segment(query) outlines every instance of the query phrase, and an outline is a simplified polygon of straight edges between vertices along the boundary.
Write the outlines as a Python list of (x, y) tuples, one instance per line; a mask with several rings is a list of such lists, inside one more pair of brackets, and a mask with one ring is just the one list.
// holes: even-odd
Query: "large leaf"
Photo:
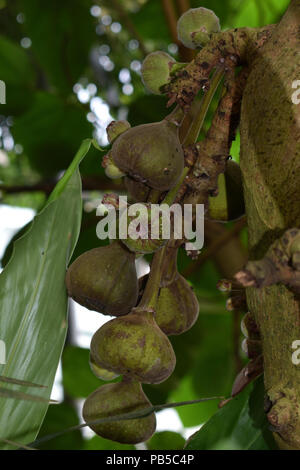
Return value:
[(1, 104), (1, 113), (7, 115), (11, 113), (18, 113), (23, 111), (31, 104), (34, 87), (34, 75), (32, 66), (31, 66), (28, 53), (17, 43), (12, 41), (4, 36), (0, 36), (0, 79), (4, 81), (6, 86), (6, 105)]
[[(6, 364), (0, 367), (0, 376), (9, 377), (47, 386), (36, 391), (36, 395), (44, 399), (49, 399), (67, 329), (67, 297), (64, 281), (66, 268), (75, 246), (78, 237), (81, 219), (81, 182), (78, 168), (78, 164), (89, 149), (91, 141), (85, 141), (82, 145), (70, 167), (55, 188), (46, 206), (35, 219), (26, 234), (17, 241), (12, 257), (0, 276), (0, 291), (1, 305), (0, 326), (1, 338), (6, 344), (7, 353)], [(21, 400), (0, 398), (0, 438), (27, 443), (35, 438), (47, 409), (48, 404)], [(17, 385), (6, 384), (6, 388), (16, 390)], [(22, 393), (26, 393), (27, 388), (22, 386)], [(3, 443), (1, 447), (8, 448)]]
[(240, 394), (235, 398), (229, 402), (222, 408), (196, 433), (190, 437), (186, 446), (186, 450), (212, 450), (216, 449), (229, 450), (266, 450), (276, 448), (272, 435), (268, 427), (269, 426), (263, 409), (264, 392), (263, 380), (261, 376), (254, 384), (248, 387)]
[(159, 432), (155, 433), (149, 441), (147, 441), (147, 446), (148, 450), (182, 450), (185, 443), (184, 438), (178, 433), (170, 431)]
[(32, 41), (32, 50), (44, 71), (50, 83), (65, 93), (69, 93), (73, 86), (83, 73), (87, 64), (89, 51), (92, 41), (96, 39), (95, 28), (95, 22), (89, 12), (90, 3), (86, 0), (53, 0), (50, 2), (42, 2), (39, 0), (21, 0), (21, 11), (24, 12), (26, 20), (24, 24), (24, 29)]
[[(79, 419), (78, 414), (72, 401), (69, 399), (58, 405), (50, 405), (39, 433), (39, 437), (43, 437), (43, 436), (56, 431), (59, 428), (63, 429), (64, 428), (73, 425), (74, 423), (79, 424)], [(45, 443), (38, 448), (42, 450), (77, 450), (82, 449), (84, 442), (81, 431), (77, 430), (72, 433), (61, 436), (61, 437)]]
[(44, 92), (37, 92), (32, 103), (30, 108), (23, 115), (18, 117), (15, 121), (12, 131), (15, 141), (21, 144), (30, 161), (31, 166), (36, 169), (42, 174), (50, 175), (66, 169), (72, 160), (74, 154), (83, 139), (92, 135), (92, 127), (86, 118), (86, 114), (77, 104), (67, 103), (59, 97), (53, 94)]

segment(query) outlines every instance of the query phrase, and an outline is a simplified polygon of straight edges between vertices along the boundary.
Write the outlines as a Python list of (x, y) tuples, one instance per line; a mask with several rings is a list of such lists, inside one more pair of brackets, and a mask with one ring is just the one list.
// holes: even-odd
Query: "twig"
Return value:
[(28, 445), (35, 446), (70, 432), (92, 425), (116, 422), (122, 420), (127, 420), (141, 418), (146, 417), (150, 415), (154, 412), (157, 412), (169, 408), (175, 408), (181, 406), (197, 404), (207, 401), (223, 399), (225, 397), (217, 396), (216, 397), (204, 398), (199, 399), (190, 401), (185, 401), (152, 406), (144, 409), (138, 410), (134, 412), (126, 413), (99, 419), (88, 422), (70, 427), (61, 431), (48, 435), (44, 436)]
[(16, 442), (8, 439), (0, 438), (1, 441), (10, 445), (12, 445), (18, 448), (20, 448), (26, 450), (35, 450), (33, 451), (39, 450), (32, 447), (30, 447), (21, 443)]
[[(6, 185), (0, 184), (0, 191), (1, 191), (7, 194), (12, 194), (26, 192), (32, 192), (41, 191), (46, 193), (47, 195), (50, 194), (56, 185), (57, 181), (50, 181), (46, 180), (30, 185)], [(100, 190), (117, 190), (124, 189), (124, 185), (122, 181), (118, 184), (106, 178), (94, 176), (87, 176), (82, 178), (82, 184), (83, 190)]]
[(187, 48), (178, 40), (177, 33), (177, 19), (178, 19), (174, 5), (173, 0), (162, 0), (162, 5), (164, 12), (167, 24), (170, 32), (171, 38), (174, 43), (178, 45), (179, 51), (180, 60), (185, 61), (183, 62), (188, 62), (193, 59), (194, 55), (193, 51)]
[(181, 16), (185, 11), (186, 11), (190, 9), (191, 8), (190, 4), (190, 0), (177, 0), (178, 9)]
[(178, 43), (177, 32), (177, 18), (174, 6), (173, 0), (162, 0), (162, 5), (168, 26), (171, 36), (171, 38), (174, 43)]

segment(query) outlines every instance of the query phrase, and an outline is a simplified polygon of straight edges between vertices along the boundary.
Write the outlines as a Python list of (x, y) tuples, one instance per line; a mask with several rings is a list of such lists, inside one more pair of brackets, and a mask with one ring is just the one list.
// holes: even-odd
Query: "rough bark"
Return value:
[[(279, 24), (274, 28), (270, 37), (250, 64), (251, 71), (243, 97), (241, 121), (241, 158), (240, 162), (243, 175), (246, 206), (248, 221), (250, 256), (252, 260), (259, 260), (264, 256), (271, 244), (289, 228), (300, 227), (300, 105), (292, 103), (293, 81), (300, 79), (300, 0), (292, 0), (286, 13)], [(267, 415), (273, 429), (275, 437), (281, 448), (300, 449), (300, 366), (292, 363), (292, 343), (296, 340), (300, 340), (300, 306), (299, 297), (284, 285), (280, 283), (269, 287), (259, 288), (247, 287), (247, 300), (250, 311), (254, 313), (262, 335), (265, 376), (265, 385), (267, 396)]]

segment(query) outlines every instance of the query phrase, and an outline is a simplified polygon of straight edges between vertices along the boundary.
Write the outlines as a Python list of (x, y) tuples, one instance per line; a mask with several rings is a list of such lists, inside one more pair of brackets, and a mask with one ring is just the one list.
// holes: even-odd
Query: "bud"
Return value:
[(258, 327), (255, 321), (254, 315), (250, 312), (247, 312), (243, 318), (241, 322), (241, 330), (243, 334), (246, 338), (249, 338), (258, 340), (260, 339), (260, 335)]
[(224, 292), (230, 292), (232, 288), (232, 281), (231, 281), (227, 279), (222, 279), (218, 281), (216, 286), (219, 291)]
[(212, 34), (220, 31), (220, 24), (219, 19), (212, 10), (207, 9), (203, 7), (190, 9), (183, 14), (179, 19), (177, 25), (178, 39), (187, 47), (193, 49), (200, 48), (206, 45), (209, 41)]
[(245, 338), (242, 343), (241, 347), (244, 352), (249, 359), (254, 359), (262, 354), (262, 342), (259, 340), (254, 340), (247, 338)]
[(119, 120), (121, 121), (113, 121), (107, 126), (106, 130), (109, 143), (112, 143), (119, 135), (123, 133), (131, 127), (130, 123), (128, 121), (124, 120)]
[(109, 152), (108, 154), (104, 156), (102, 162), (102, 166), (104, 167), (106, 176), (110, 178), (111, 179), (117, 179), (122, 177), (126, 174), (122, 172), (115, 164), (112, 159), (111, 153)]

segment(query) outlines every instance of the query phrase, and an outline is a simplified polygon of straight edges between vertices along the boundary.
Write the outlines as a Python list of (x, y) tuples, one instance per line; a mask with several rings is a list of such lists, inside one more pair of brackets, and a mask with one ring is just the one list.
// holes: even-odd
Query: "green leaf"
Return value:
[(84, 446), (84, 450), (135, 450), (135, 447), (132, 445), (121, 444), (110, 440), (104, 439), (98, 436), (96, 436), (91, 439), (85, 441)]
[(25, 14), (26, 20), (24, 24), (24, 28), (28, 36), (32, 41), (32, 50), (36, 58), (46, 74), (49, 82), (65, 94), (71, 91), (73, 86), (83, 73), (88, 61), (88, 54), (92, 43), (96, 38), (95, 28), (96, 24), (89, 12), (89, 6), (85, 0), (53, 0), (50, 2), (40, 2), (40, 0), (21, 0), (20, 10)]
[(34, 76), (33, 69), (31, 66), (28, 53), (18, 44), (3, 36), (0, 36), (0, 79), (5, 82), (6, 90), (6, 104), (1, 104), (1, 113), (7, 115), (13, 113), (17, 113), (22, 112), (31, 104), (34, 87)]
[(32, 82), (34, 77), (33, 71), (30, 64), (29, 57), (25, 50), (18, 44), (3, 36), (0, 36), (0, 75), (1, 79), (7, 84), (20, 85), (25, 86)]
[(85, 398), (105, 382), (97, 378), (92, 372), (89, 365), (89, 350), (86, 349), (68, 345), (64, 350), (62, 358), (63, 372), (63, 384), (65, 392), (72, 398)]
[(264, 389), (262, 376), (255, 383), (248, 387), (240, 394), (229, 402), (222, 408), (196, 433), (190, 437), (185, 448), (187, 450), (202, 450), (223, 449), (230, 450), (234, 449), (247, 450), (266, 450), (276, 448), (272, 435), (268, 428), (269, 425), (265, 415), (263, 403), (264, 399)]
[[(39, 433), (39, 437), (42, 437), (50, 433), (57, 431), (58, 428), (62, 429), (75, 423), (79, 423), (79, 418), (73, 403), (68, 401), (65, 401), (58, 405), (50, 405)], [(45, 450), (77, 450), (82, 449), (84, 442), (81, 431), (78, 430), (71, 434), (66, 434), (61, 437), (40, 445), (38, 449)]]
[(25, 393), (15, 390), (11, 390), (6, 388), (0, 387), (0, 397), (11, 399), (21, 400), (37, 402), (45, 403), (49, 403), (51, 401), (47, 399), (36, 395)]
[[(81, 159), (88, 150), (90, 143), (84, 142), (75, 158), (77, 166), (71, 165), (73, 174), (68, 170), (52, 194), (45, 208), (35, 218), (31, 226), (23, 237), (17, 240), (11, 259), (0, 276), (0, 291), (1, 305), (0, 326), (1, 338), (6, 344), (7, 356), (5, 365), (0, 366), (0, 375), (42, 384), (48, 387), (37, 390), (36, 395), (49, 401), (50, 394), (65, 338), (67, 327), (67, 306), (68, 302), (64, 279), (67, 266), (78, 237), (80, 226), (82, 209), (81, 196), (81, 183), (78, 166)], [(0, 439), (7, 439), (24, 443), (34, 440), (46, 412), (48, 405), (44, 403), (35, 403), (22, 400), (0, 398)], [(7, 385), (7, 389), (15, 390), (16, 385)]]
[(8, 377), (0, 376), (0, 382), (9, 383), (24, 386), (38, 388), (45, 388), (45, 386), (26, 381)]
[(184, 446), (185, 442), (184, 438), (179, 434), (175, 432), (169, 431), (165, 431), (163, 432), (159, 432), (155, 433), (149, 441), (147, 441), (147, 446), (148, 450), (182, 450)]
[[(169, 44), (172, 42), (169, 30), (167, 24), (162, 6), (162, 2), (158, 0), (153, 0), (151, 1), (144, 2), (144, 4), (136, 13), (131, 16), (131, 18), (134, 24), (142, 38), (146, 40), (149, 40), (157, 46), (164, 43)], [(154, 23), (155, 25), (155, 34), (154, 31)]]
[(167, 100), (164, 96), (148, 95), (143, 95), (135, 100), (131, 105), (129, 109), (128, 120), (131, 124), (132, 127), (143, 124), (153, 122), (157, 122), (163, 119), (168, 113), (166, 106)]
[(65, 170), (71, 162), (76, 151), (83, 139), (92, 136), (92, 125), (87, 121), (85, 112), (76, 104), (66, 103), (59, 97), (49, 93), (43, 92), (37, 92), (30, 108), (21, 116), (15, 119), (14, 125), (12, 129), (13, 136), (16, 142), (22, 145), (32, 167), (44, 175), (51, 175), (56, 173), (61, 170)]

